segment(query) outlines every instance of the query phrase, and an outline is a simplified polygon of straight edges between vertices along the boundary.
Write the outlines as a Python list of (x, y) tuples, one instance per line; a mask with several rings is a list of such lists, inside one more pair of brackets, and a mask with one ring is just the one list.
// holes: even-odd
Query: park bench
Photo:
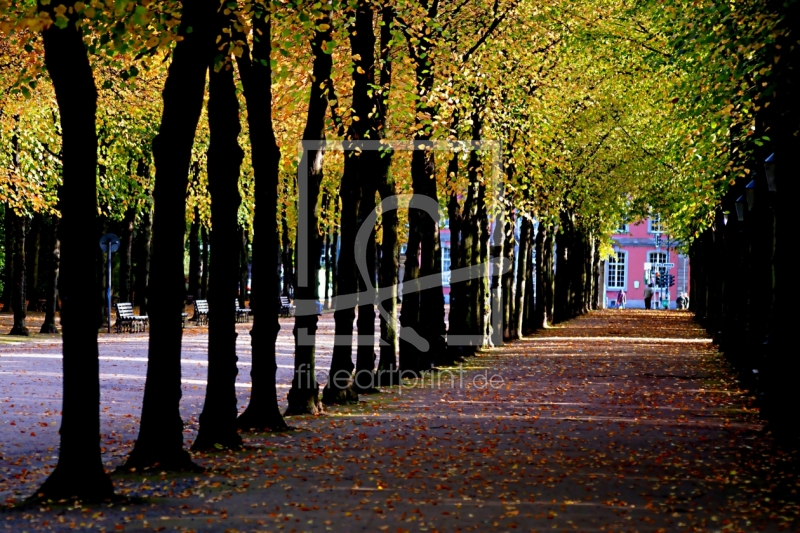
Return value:
[(194, 315), (193, 319), (197, 325), (208, 324), (208, 318), (209, 308), (207, 300), (194, 300)]
[(131, 332), (137, 332), (144, 331), (146, 326), (148, 325), (148, 317), (136, 315), (134, 313), (132, 303), (116, 303), (115, 306), (117, 319), (116, 323), (116, 327), (118, 334), (124, 331)]
[(238, 299), (235, 299), (236, 323), (244, 323), (249, 322), (252, 315), (252, 309), (246, 308), (240, 308)]
[(294, 316), (295, 306), (290, 303), (289, 298), (285, 296), (281, 296), (280, 301), (279, 316), (284, 317), (289, 317)]

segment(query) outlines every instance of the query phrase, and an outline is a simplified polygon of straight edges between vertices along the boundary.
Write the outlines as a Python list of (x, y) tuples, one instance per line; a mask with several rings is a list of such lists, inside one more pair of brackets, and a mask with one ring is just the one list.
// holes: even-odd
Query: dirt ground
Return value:
[[(526, 339), (487, 351), (463, 364), (363, 399), (357, 406), (332, 409), (320, 417), (292, 417), (292, 433), (245, 435), (246, 450), (194, 456), (207, 470), (205, 474), (177, 475), (154, 472), (113, 477), (118, 493), (143, 498), (145, 503), (13, 510), (0, 515), (0, 524), (11, 531), (82, 530), (131, 531), (570, 531), (799, 531), (797, 456), (774, 445), (751, 398), (740, 388), (723, 358), (687, 312), (598, 311)], [(60, 337), (36, 336), (24, 340), (0, 337), (0, 492), (9, 507), (32, 493), (56, 463), (60, 402)], [(146, 335), (102, 335), (101, 342), (103, 457), (109, 470), (122, 463), (136, 436), (146, 364)], [(184, 396), (182, 404), (187, 444), (193, 440), (204, 395), (206, 330), (190, 326), (184, 344)], [(292, 357), (291, 320), (286, 320), (279, 338), (279, 383), (288, 391)], [(239, 326), (240, 371), (238, 392), (242, 408), (247, 402), (250, 356), (246, 323)], [(329, 366), (333, 316), (323, 315), (319, 367)], [(0, 315), (0, 332), (10, 329), (9, 315)]]

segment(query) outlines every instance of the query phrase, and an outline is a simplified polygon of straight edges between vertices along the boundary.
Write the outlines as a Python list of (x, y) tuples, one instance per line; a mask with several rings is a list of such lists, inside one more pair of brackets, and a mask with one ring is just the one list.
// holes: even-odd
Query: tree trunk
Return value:
[[(338, 294), (338, 263), (340, 243), (339, 230), (339, 226), (334, 226), (332, 241), (331, 264), (332, 275), (331, 294), (334, 299)], [(339, 199), (337, 198), (334, 205), (336, 210), (339, 211)]]
[(207, 299), (208, 295), (208, 288), (210, 269), (210, 234), (208, 230), (205, 226), (201, 226), (200, 231), (202, 243), (201, 256), (201, 270), (200, 293), (200, 299)]
[[(238, 412), (235, 385), (238, 374), (236, 348), (236, 313), (234, 304), (237, 298), (238, 278), (243, 237), (238, 225), (238, 212), (241, 200), (238, 188), (238, 181), (244, 153), (237, 141), (240, 131), (239, 108), (232, 66), (223, 64), (216, 72), (213, 57), (209, 67), (209, 91), (208, 118), (210, 138), (207, 160), (208, 186), (211, 202), (211, 222), (214, 245), (215, 270), (209, 281), (212, 289), (209, 298), (209, 309), (213, 316), (209, 322), (208, 359), (209, 364), (205, 402), (199, 418), (198, 434), (192, 450), (212, 450), (216, 447), (236, 449), (242, 446), (242, 440), (237, 427)], [(231, 26), (228, 15), (218, 14), (220, 35), (230, 35)]]
[(47, 262), (47, 284), (44, 322), (40, 329), (40, 333), (52, 334), (59, 332), (56, 324), (56, 316), (58, 297), (58, 283), (60, 263), (60, 242), (58, 238), (58, 233), (59, 219), (54, 217), (49, 224), (50, 238), (47, 240), (50, 247), (50, 256)]
[(545, 318), (549, 324), (554, 323), (555, 305), (555, 277), (554, 273), (555, 265), (554, 257), (555, 235), (558, 227), (554, 224), (549, 224), (546, 236), (545, 234), (542, 266), (544, 273), (544, 300), (546, 313)]
[[(411, 208), (409, 212), (410, 235), (406, 263), (401, 321), (401, 370), (420, 371), (431, 367), (436, 356), (446, 353), (444, 303), (444, 295), (441, 283), (434, 287), (420, 290), (417, 278), (441, 276), (441, 256), (438, 219), (424, 210)], [(437, 114), (436, 108), (426, 98), (418, 98), (416, 105), (414, 147), (411, 165), (412, 188), (415, 196), (427, 197), (438, 203), (436, 185), (434, 152), (428, 148), (432, 134), (427, 118)], [(409, 50), (416, 64), (415, 72), (418, 94), (427, 95), (433, 91), (434, 75), (433, 53), (436, 44), (427, 32), (415, 43), (409, 43)], [(429, 20), (436, 20), (438, 2), (434, 2), (427, 10)], [(421, 291), (411, 299), (411, 306), (407, 309), (410, 293), (407, 289)], [(414, 341), (418, 346), (412, 346), (409, 341)]]
[[(358, 167), (365, 152), (358, 154), (355, 150), (345, 151), (344, 170), (341, 181), (340, 195), (342, 206), (340, 221), (340, 251), (338, 261), (338, 279), (337, 298), (348, 297), (355, 299), (358, 287), (355, 260), (356, 237), (359, 222), (358, 217), (361, 192), (358, 180)], [(352, 360), (352, 338), (355, 315), (355, 306), (337, 303), (334, 310), (335, 338), (328, 382), (323, 391), (323, 402), (329, 405), (355, 403), (359, 399), (350, 378), (355, 367)]]
[(122, 224), (122, 232), (119, 253), (119, 272), (118, 293), (120, 302), (132, 302), (132, 273), (133, 269), (132, 250), (133, 235), (136, 212), (134, 208), (130, 208), (126, 211)]
[[(464, 237), (465, 233), (464, 212), (459, 204), (457, 191), (455, 185), (458, 180), (459, 167), (458, 162), (460, 154), (454, 153), (449, 161), (447, 175), (451, 185), (451, 190), (448, 202), (448, 215), (450, 228), (451, 266), (450, 293), (450, 305), (448, 317), (448, 340), (447, 357), (443, 364), (453, 364), (464, 361), (465, 347), (460, 343), (452, 342), (456, 336), (468, 333), (466, 326), (467, 309), (465, 304), (467, 295), (466, 288), (467, 279), (461, 280), (452, 274), (465, 267), (465, 258)], [(454, 128), (458, 123), (458, 115), (454, 114), (453, 121)]]
[(14, 212), (12, 216), (12, 226), (14, 234), (14, 244), (12, 256), (13, 265), (12, 306), (14, 316), (12, 328), (9, 335), (29, 336), (29, 331), (25, 324), (26, 318), (26, 260), (25, 247), (26, 236), (27, 218)]
[(513, 216), (509, 216), (504, 229), (504, 239), (503, 250), (504, 266), (509, 270), (502, 275), (503, 329), (503, 341), (510, 341), (517, 338), (514, 317), (514, 277), (515, 241), (514, 236), (516, 224)]
[(323, 301), (323, 307), (328, 310), (330, 303), (331, 266), (331, 227), (325, 232), (324, 249), (324, 257), (325, 279)]
[(531, 229), (528, 234), (528, 243), (526, 246), (525, 292), (523, 296), (523, 332), (526, 336), (536, 331), (536, 326), (533, 320), (535, 312), (535, 304), (536, 300), (535, 289), (535, 277), (534, 252), (535, 248), (534, 244), (533, 225), (531, 225)]
[(316, 80), (311, 87), (307, 119), (303, 135), (304, 149), (298, 168), (298, 181), (305, 174), (305, 183), (300, 182), (299, 191), (297, 263), (298, 267), (296, 294), (297, 298), (294, 334), (295, 340), (295, 365), (292, 384), (288, 397), (289, 403), (286, 414), (317, 414), (321, 409), (315, 366), (315, 339), (318, 322), (316, 304), (318, 297), (319, 258), (320, 241), (318, 231), (318, 219), (316, 214), (320, 187), (323, 175), (323, 165), (325, 118), (328, 105), (326, 96), (330, 88), (330, 76), (332, 68), (332, 56), (323, 48), (331, 41), (330, 14), (326, 12), (320, 19), (311, 44), (313, 56), (312, 79)]
[[(69, 23), (62, 30), (53, 25), (42, 31), (45, 51), (45, 64), (54, 87), (61, 121), (63, 165), (59, 204), (62, 216), (59, 228), (62, 257), (59, 289), (62, 298), (63, 356), (63, 401), (59, 459), (55, 469), (36, 493), (39, 500), (56, 500), (77, 498), (84, 502), (105, 500), (114, 496), (113, 486), (103, 467), (100, 448), (100, 393), (99, 360), (96, 323), (86, 318), (93, 316), (96, 304), (94, 297), (98, 281), (92, 268), (86, 268), (86, 259), (94, 256), (97, 243), (94, 237), (87, 239), (86, 230), (95, 227), (97, 211), (96, 190), (97, 155), (96, 114), (97, 95), (88, 55), (74, 17), (70, 15)], [(39, 3), (39, 10), (47, 12), (55, 19), (54, 6)]]
[(184, 4), (179, 32), (182, 38), (175, 47), (163, 93), (164, 104), (160, 130), (153, 143), (153, 154), (156, 168), (154, 202), (158, 209), (153, 222), (152, 271), (148, 288), (150, 327), (147, 374), (139, 436), (124, 468), (141, 468), (157, 466), (162, 470), (196, 469), (183, 447), (183, 423), (180, 416), (182, 315), (185, 301), (184, 268), (185, 201), (193, 142), (203, 103), (207, 67), (215, 36), (213, 21), (218, 3), (209, 0)]
[[(378, 392), (376, 388), (374, 375), (376, 356), (374, 351), (375, 329), (375, 256), (376, 252), (374, 222), (365, 243), (357, 243), (357, 257), (365, 257), (367, 270), (363, 272), (357, 268), (359, 294), (357, 326), (358, 336), (357, 348), (355, 386), (358, 394), (366, 394)], [(366, 219), (372, 214), (376, 207), (375, 198), (375, 188), (369, 183), (375, 176), (369, 175), (361, 168), (360, 175), (362, 196), (359, 208), (359, 216), (358, 229), (368, 223)], [(372, 152), (362, 153), (362, 157), (366, 155), (366, 161), (374, 161), (376, 153)]]
[(2, 313), (11, 313), (12, 309), (13, 277), (13, 264), (14, 232), (13, 225), (14, 215), (13, 210), (8, 204), (4, 208), (4, 257), (3, 280), (2, 307)]
[(253, 44), (252, 62), (246, 46), (237, 61), (246, 102), (255, 184), (255, 208), (253, 232), (251, 277), (254, 281), (250, 304), (253, 315), (251, 335), (252, 358), (251, 377), (252, 386), (249, 404), (236, 423), (243, 430), (267, 430), (279, 431), (289, 429), (279, 409), (276, 378), (277, 364), (275, 344), (280, 327), (278, 316), (280, 300), (280, 245), (277, 225), (280, 151), (277, 145), (272, 120), (271, 19), (269, 11), (258, 8), (253, 13), (252, 23), (254, 31), (259, 37)]
[(138, 237), (139, 243), (138, 257), (136, 267), (136, 273), (134, 279), (134, 304), (138, 306), (140, 315), (146, 315), (148, 310), (148, 289), (150, 273), (151, 249), (152, 227), (152, 204), (148, 202), (145, 206)]
[[(514, 327), (517, 338), (521, 338), (525, 333), (523, 324), (525, 305), (526, 282), (528, 277), (528, 270), (531, 266), (526, 261), (529, 254), (529, 250), (531, 239), (531, 235), (533, 224), (529, 217), (523, 217), (521, 222), (520, 229), (519, 252), (517, 266)], [(536, 252), (537, 264), (541, 257), (541, 253), (538, 246), (539, 238), (537, 233), (537, 247)], [(537, 267), (537, 293), (541, 286), (538, 276), (539, 270)], [(538, 318), (534, 318), (533, 323), (533, 327), (542, 326), (538, 322)], [(538, 294), (537, 295), (536, 302), (540, 301)], [(541, 223), (539, 229), (540, 233), (542, 229)]]
[(26, 251), (25, 252), (26, 264), (25, 287), (25, 296), (27, 300), (27, 311), (39, 311), (39, 292), (38, 288), (39, 278), (39, 251), (41, 247), (41, 230), (43, 222), (41, 214), (35, 213), (30, 220), (28, 233), (25, 240)]
[(248, 245), (249, 241), (247, 232), (244, 228), (240, 228), (239, 233), (240, 233), (239, 238), (240, 243), (239, 250), (239, 265), (238, 300), (240, 308), (245, 308), (248, 297), (247, 291), (249, 268), (249, 254)]
[[(379, 286), (386, 296), (379, 301), (380, 337), (380, 353), (376, 383), (380, 385), (393, 385), (399, 382), (396, 376), (398, 340), (397, 335), (397, 292), (399, 263), (398, 259), (398, 218), (397, 209), (383, 209), (382, 216), (383, 237), (380, 249)], [(384, 138), (388, 109), (388, 97), (391, 86), (393, 65), (391, 55), (392, 27), (395, 13), (393, 6), (383, 5), (381, 12), (381, 18), (379, 51), (381, 63), (379, 83), (381, 89), (374, 92), (373, 98), (377, 112), (376, 122), (379, 138)], [(392, 151), (385, 150), (376, 159), (378, 171), (377, 190), (383, 203), (396, 194), (394, 177), (391, 172)]]
[(560, 228), (555, 237), (557, 258), (555, 265), (554, 322), (562, 322), (566, 320), (570, 317), (570, 288), (571, 274), (569, 262), (571, 258), (571, 232), (567, 223), (562, 223)]
[[(293, 265), (293, 253), (288, 224), (288, 215), (284, 212), (281, 218), (281, 232), (283, 276), (283, 284), (282, 295), (289, 298), (294, 298), (294, 285), (295, 279)], [(287, 188), (284, 192), (291, 197)]]
[(194, 217), (190, 227), (188, 243), (189, 249), (188, 293), (195, 301), (200, 299), (201, 273), (200, 234), (199, 209), (195, 208)]

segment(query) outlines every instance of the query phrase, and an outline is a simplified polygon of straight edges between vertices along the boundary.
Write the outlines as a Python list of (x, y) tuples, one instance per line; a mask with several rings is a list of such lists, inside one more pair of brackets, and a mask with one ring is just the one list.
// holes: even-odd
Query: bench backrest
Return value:
[(207, 313), (209, 310), (208, 301), (206, 300), (196, 300), (194, 303), (196, 310), (201, 313)]
[(290, 305), (289, 298), (286, 296), (282, 296), (281, 295), (280, 300), (282, 306), (289, 307)]
[(132, 303), (116, 303), (115, 306), (118, 317), (125, 318), (134, 317), (135, 315), (133, 309)]

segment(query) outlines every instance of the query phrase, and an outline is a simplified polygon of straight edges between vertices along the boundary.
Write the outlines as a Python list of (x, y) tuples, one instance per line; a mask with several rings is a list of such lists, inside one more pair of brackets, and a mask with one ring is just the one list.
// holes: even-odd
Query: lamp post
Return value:
[(106, 297), (107, 299), (108, 333), (111, 333), (111, 300), (112, 282), (111, 278), (112, 274), (112, 253), (116, 252), (120, 245), (120, 241), (118, 237), (110, 232), (102, 236), (99, 242), (100, 249), (107, 254), (107, 278)]

